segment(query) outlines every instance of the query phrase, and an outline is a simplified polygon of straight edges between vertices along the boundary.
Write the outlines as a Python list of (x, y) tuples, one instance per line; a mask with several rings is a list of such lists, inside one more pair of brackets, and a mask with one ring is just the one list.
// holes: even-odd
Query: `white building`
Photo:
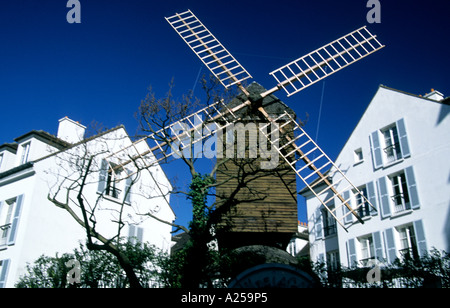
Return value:
[(286, 250), (289, 253), (294, 257), (309, 256), (309, 246), (308, 227), (307, 223), (301, 222), (299, 220), (298, 225), (298, 231), (294, 234), (287, 247)]
[[(359, 223), (351, 214), (345, 222), (348, 232), (335, 223), (320, 206), (319, 202), (306, 189), (300, 193), (307, 199), (307, 207), (312, 261), (322, 260), (332, 267), (340, 264), (350, 267), (371, 265), (372, 260), (389, 263), (407, 254), (411, 256), (422, 256), (433, 248), (450, 252), (450, 99), (445, 99), (440, 92), (434, 91), (422, 97), (386, 87), (381, 85), (336, 159), (336, 164), (359, 189), (364, 192), (369, 200), (378, 210), (373, 212), (365, 203), (358, 211), (365, 224)], [(342, 196), (346, 199), (350, 198), (352, 204), (360, 204), (362, 200), (356, 200), (351, 191), (345, 191)], [(333, 170), (328, 174), (333, 180)], [(338, 191), (345, 189), (338, 186)]]
[[(150, 213), (165, 221), (172, 222), (175, 216), (170, 206), (168, 193), (171, 189), (170, 183), (159, 165), (155, 164), (150, 168), (135, 174), (139, 161), (122, 168), (111, 168), (117, 160), (109, 155), (131, 144), (131, 140), (122, 125), (89, 138), (84, 138), (85, 126), (66, 118), (60, 119), (57, 137), (43, 131), (32, 131), (15, 139), (15, 143), (0, 145), (0, 287), (12, 287), (24, 273), (27, 262), (31, 263), (43, 254), (53, 256), (57, 253), (73, 252), (80, 242), (86, 242), (86, 231), (71, 215), (67, 209), (61, 208), (63, 204), (82, 220), (83, 216), (77, 201), (81, 180), (85, 180), (82, 193), (89, 219), (95, 220), (96, 231), (108, 238), (118, 235), (118, 220), (123, 222), (119, 235), (147, 242), (169, 252), (171, 239), (170, 226), (142, 214)], [(60, 208), (48, 199), (53, 198), (62, 204)], [(150, 154), (140, 158), (150, 160), (154, 157)], [(139, 147), (148, 147), (140, 143)]]

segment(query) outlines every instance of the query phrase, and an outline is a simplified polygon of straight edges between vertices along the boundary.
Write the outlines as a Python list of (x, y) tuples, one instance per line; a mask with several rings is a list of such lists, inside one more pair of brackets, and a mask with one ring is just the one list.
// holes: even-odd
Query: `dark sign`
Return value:
[(264, 264), (253, 267), (239, 274), (228, 286), (230, 288), (312, 288), (317, 286), (317, 283), (313, 277), (306, 273), (294, 267), (287, 265), (275, 263), (268, 264)]

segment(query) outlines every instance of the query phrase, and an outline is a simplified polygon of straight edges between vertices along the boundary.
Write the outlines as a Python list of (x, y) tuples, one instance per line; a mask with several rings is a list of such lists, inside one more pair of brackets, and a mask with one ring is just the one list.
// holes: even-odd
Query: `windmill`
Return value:
[[(273, 88), (260, 92), (249, 92), (241, 83), (252, 77), (248, 72), (215, 37), (190, 10), (166, 18), (167, 21), (203, 63), (225, 88), (237, 86), (245, 98), (243, 102), (231, 107), (220, 100), (152, 134), (113, 154), (109, 158), (117, 166), (123, 166), (132, 162), (145, 166), (150, 158), (150, 162), (157, 162), (168, 158), (216, 133), (241, 120), (239, 111), (247, 107), (255, 107), (265, 119), (267, 124), (259, 127), (261, 133), (267, 138), (283, 160), (311, 191), (321, 204), (342, 227), (347, 230), (344, 220), (349, 215), (355, 216), (360, 222), (364, 223), (358, 214), (358, 209), (364, 205), (369, 205), (376, 210), (363, 193), (345, 175), (296, 121), (290, 113), (285, 111), (275, 117), (269, 114), (260, 102), (280, 90), (284, 90), (289, 97), (379, 50), (384, 47), (368, 29), (364, 26), (321, 47), (271, 72), (276, 84)], [(328, 169), (332, 170), (332, 181), (326, 173)], [(363, 202), (353, 205), (351, 200), (363, 200)], [(343, 193), (353, 191), (353, 198)], [(204, 126), (206, 122), (216, 124), (213, 126)], [(278, 142), (281, 137), (286, 141), (280, 144)], [(179, 149), (173, 149), (172, 143), (176, 144)], [(180, 127), (185, 127), (184, 131), (180, 133)], [(280, 137), (272, 138), (279, 133)], [(339, 203), (335, 207), (335, 200)], [(193, 140), (192, 135), (196, 136)], [(318, 186), (321, 190), (317, 191)]]

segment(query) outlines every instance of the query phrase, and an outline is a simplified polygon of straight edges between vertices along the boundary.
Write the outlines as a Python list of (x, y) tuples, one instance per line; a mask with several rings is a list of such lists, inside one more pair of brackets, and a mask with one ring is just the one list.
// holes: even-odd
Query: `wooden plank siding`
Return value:
[[(270, 160), (274, 158), (264, 159), (260, 157), (254, 158), (248, 158), (248, 145), (256, 140), (249, 139), (250, 135), (257, 138), (256, 143), (259, 139), (259, 130), (256, 136), (247, 133), (244, 141), (235, 134), (235, 140), (234, 149), (236, 154), (238, 142), (247, 146), (246, 153), (246, 158), (229, 159), (229, 156), (218, 160), (219, 165), (216, 175), (216, 183), (221, 183), (216, 189), (217, 196), (216, 207), (222, 214), (218, 227), (226, 228), (227, 232), (247, 233), (296, 233), (298, 224), (296, 182), (296, 174), (288, 164), (284, 161), (282, 157), (278, 157), (278, 164), (276, 168), (267, 170), (261, 169), (261, 162)], [(259, 126), (266, 122), (252, 122)]]

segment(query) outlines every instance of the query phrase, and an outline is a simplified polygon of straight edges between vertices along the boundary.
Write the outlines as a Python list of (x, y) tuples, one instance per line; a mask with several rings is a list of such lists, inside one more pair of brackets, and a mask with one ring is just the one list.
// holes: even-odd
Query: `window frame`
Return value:
[[(357, 209), (358, 215), (362, 218), (367, 217), (371, 217), (371, 208), (369, 204), (366, 200), (366, 199), (370, 199), (369, 198), (367, 190), (367, 185), (364, 185), (357, 188), (362, 193), (360, 194), (355, 191), (352, 191), (353, 197), (355, 200), (355, 204), (356, 204), (355, 208)], [(361, 207), (360, 203), (362, 203)], [(362, 197), (364, 196), (365, 198)]]
[(360, 164), (360, 163), (364, 162), (364, 155), (361, 147), (355, 150), (354, 151), (354, 165)]
[(406, 224), (408, 225), (399, 226), (395, 228), (397, 233), (397, 237), (399, 245), (398, 254), (403, 258), (411, 258), (415, 259), (419, 257), (417, 242), (416, 237), (416, 232), (413, 224)]
[(390, 184), (389, 188), (390, 194), (390, 203), (393, 214), (397, 214), (411, 209), (410, 195), (407, 182), (406, 177), (404, 170), (401, 171), (388, 176), (388, 179)]
[(370, 234), (365, 236), (359, 237), (357, 239), (359, 244), (358, 263), (365, 267), (369, 266), (370, 260), (374, 260), (375, 258), (375, 249), (374, 240), (372, 234)]
[(30, 149), (31, 145), (31, 141), (29, 141), (21, 145), (21, 156), (19, 164), (20, 165), (26, 164), (29, 160)]
[(384, 165), (388, 165), (397, 162), (403, 158), (402, 151), (400, 144), (400, 139), (399, 134), (396, 123), (394, 123), (380, 130), (382, 138), (382, 142), (383, 146), (382, 147), (383, 159)]
[(7, 246), (9, 236), (13, 221), (14, 215), (13, 217), (17, 204), (17, 198), (12, 198), (7, 200), (0, 203), (0, 248)]

